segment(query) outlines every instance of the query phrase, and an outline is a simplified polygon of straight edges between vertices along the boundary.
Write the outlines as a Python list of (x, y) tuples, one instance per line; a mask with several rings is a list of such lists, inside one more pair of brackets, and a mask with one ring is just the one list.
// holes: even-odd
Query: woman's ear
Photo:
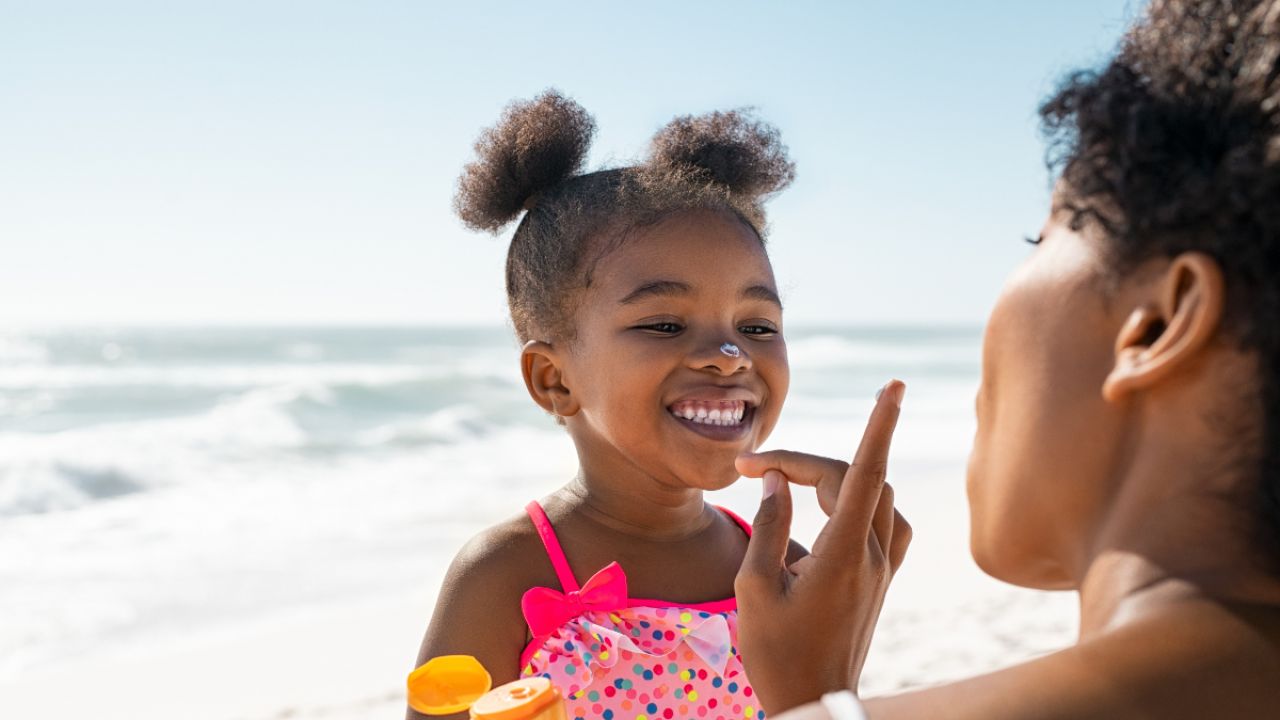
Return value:
[(1148, 284), (1148, 293), (1131, 313), (1118, 334), (1115, 346), (1115, 365), (1102, 385), (1103, 398), (1115, 402), (1128, 394), (1145, 390), (1183, 367), (1209, 344), (1219, 327), (1224, 305), (1224, 282), (1221, 269), (1215, 260), (1203, 253), (1189, 252), (1176, 256), (1154, 281)]
[(561, 418), (573, 416), (579, 411), (579, 405), (565, 382), (565, 377), (562, 353), (554, 346), (546, 342), (533, 340), (528, 342), (523, 346), (521, 360), (523, 377), (528, 391), (533, 400), (546, 411)]

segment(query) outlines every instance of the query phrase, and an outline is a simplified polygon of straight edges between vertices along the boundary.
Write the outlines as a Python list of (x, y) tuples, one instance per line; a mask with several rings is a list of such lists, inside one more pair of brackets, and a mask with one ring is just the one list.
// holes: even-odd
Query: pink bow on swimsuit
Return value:
[(626, 576), (617, 562), (612, 562), (594, 575), (578, 590), (563, 593), (547, 587), (533, 587), (523, 594), (521, 604), (523, 613), (534, 637), (552, 634), (562, 625), (588, 612), (609, 612), (627, 608), (628, 601)]

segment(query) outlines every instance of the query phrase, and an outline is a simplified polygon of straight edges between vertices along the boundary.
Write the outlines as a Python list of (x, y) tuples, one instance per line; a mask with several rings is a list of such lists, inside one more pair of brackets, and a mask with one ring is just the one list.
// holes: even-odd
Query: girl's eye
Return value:
[(761, 337), (771, 336), (777, 334), (778, 330), (772, 326), (757, 324), (752, 325), (747, 325), (739, 327), (739, 332), (745, 335)]
[(679, 333), (684, 327), (674, 322), (659, 322), (650, 324), (638, 326), (636, 328), (662, 335), (673, 335)]
[(1038, 235), (1034, 237), (1028, 236), (1024, 237), (1025, 242), (1032, 245), (1038, 245), (1042, 243), (1043, 239), (1043, 235)]

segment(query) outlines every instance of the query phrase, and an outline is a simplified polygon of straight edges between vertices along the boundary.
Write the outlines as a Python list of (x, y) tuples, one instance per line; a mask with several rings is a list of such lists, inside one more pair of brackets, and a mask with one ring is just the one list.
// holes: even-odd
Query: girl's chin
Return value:
[(718, 491), (729, 487), (738, 481), (740, 477), (735, 469), (731, 468), (725, 472), (713, 475), (705, 474), (694, 477), (681, 478), (687, 486), (704, 491)]

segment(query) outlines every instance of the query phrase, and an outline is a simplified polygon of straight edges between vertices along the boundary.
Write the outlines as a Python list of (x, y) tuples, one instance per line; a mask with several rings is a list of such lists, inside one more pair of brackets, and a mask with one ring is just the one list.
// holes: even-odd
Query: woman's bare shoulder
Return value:
[(1102, 719), (1139, 717), (1184, 718), (1260, 718), (1280, 707), (1280, 608), (1253, 606), (1243, 608), (1207, 601), (1180, 604), (1086, 640), (1070, 648), (996, 672), (937, 687), (867, 702), (873, 720), (924, 717), (959, 720), (982, 718), (989, 720), (1064, 720), (1083, 717)]

